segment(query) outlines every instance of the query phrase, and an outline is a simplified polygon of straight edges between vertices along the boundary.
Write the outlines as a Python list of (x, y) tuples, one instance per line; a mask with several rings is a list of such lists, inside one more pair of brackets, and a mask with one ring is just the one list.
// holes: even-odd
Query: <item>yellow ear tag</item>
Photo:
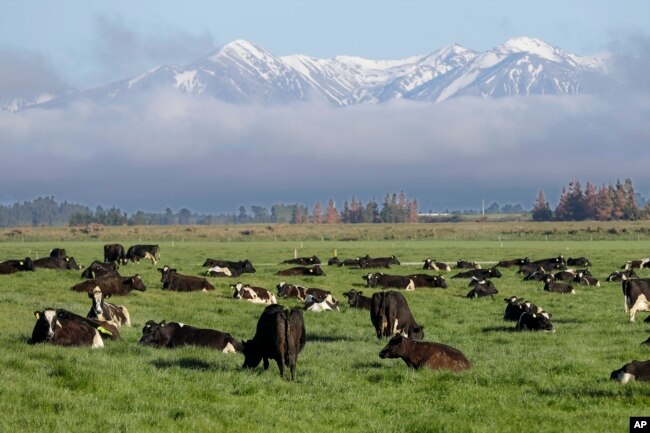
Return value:
[(34, 315), (37, 320), (40, 318), (40, 313), (38, 312), (34, 312)]
[(112, 332), (101, 326), (100, 325), (97, 329), (100, 333), (113, 336), (112, 335)]

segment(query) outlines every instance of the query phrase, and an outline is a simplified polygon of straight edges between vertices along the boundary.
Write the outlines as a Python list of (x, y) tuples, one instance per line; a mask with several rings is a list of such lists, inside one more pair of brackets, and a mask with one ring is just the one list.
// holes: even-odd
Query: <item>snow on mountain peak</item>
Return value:
[(515, 53), (519, 53), (521, 52), (534, 54), (545, 59), (557, 62), (562, 61), (562, 57), (563, 52), (540, 39), (528, 37), (518, 37), (512, 38), (497, 47), (499, 50)]
[(237, 39), (223, 46), (214, 54), (208, 57), (209, 60), (216, 60), (223, 56), (248, 59), (254, 58), (262, 60), (273, 56), (268, 51), (246, 40), (241, 39)]

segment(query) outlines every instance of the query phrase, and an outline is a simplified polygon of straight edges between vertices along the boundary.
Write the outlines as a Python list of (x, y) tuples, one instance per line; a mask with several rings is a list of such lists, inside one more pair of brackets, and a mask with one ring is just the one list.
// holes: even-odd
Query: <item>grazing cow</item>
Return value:
[(133, 245), (127, 250), (126, 257), (128, 261), (139, 263), (143, 259), (151, 260), (152, 264), (156, 265), (159, 259), (160, 255), (160, 247), (157, 245)]
[(390, 264), (400, 265), (400, 263), (396, 256), (394, 255), (389, 257), (371, 258), (367, 256), (359, 259), (359, 267), (363, 269), (372, 268), (390, 268)]
[(500, 272), (496, 267), (493, 267), (489, 269), (474, 269), (463, 272), (458, 273), (452, 276), (451, 279), (466, 278), (477, 278), (481, 280), (489, 278), (501, 278), (502, 274)]
[(645, 259), (634, 260), (628, 261), (620, 268), (625, 270), (636, 269), (634, 268), (639, 269), (647, 267), (650, 263), (650, 258), (643, 258)]
[(319, 265), (316, 265), (312, 267), (302, 267), (302, 266), (290, 268), (285, 270), (278, 271), (275, 275), (286, 276), (324, 276), (325, 274)]
[(400, 335), (393, 337), (383, 349), (379, 352), (379, 357), (383, 359), (388, 358), (401, 358), (406, 364), (410, 368), (418, 369), (424, 366), (434, 370), (443, 369), (455, 371), (461, 371), (471, 368), (471, 363), (462, 352), (455, 348), (440, 343), (415, 341)]
[(50, 252), (50, 257), (56, 257), (64, 259), (67, 257), (67, 253), (65, 249), (63, 248), (53, 248)]
[(566, 261), (567, 266), (588, 267), (592, 266), (590, 261), (586, 258), (584, 257), (580, 257), (578, 258), (568, 258)]
[(646, 278), (640, 279), (626, 280), (622, 282), (622, 287), (625, 303), (625, 311), (630, 313), (630, 321), (634, 323), (636, 314), (639, 311), (650, 311), (650, 279)]
[(409, 291), (415, 290), (415, 285), (414, 280), (406, 276), (391, 275), (380, 273), (370, 273), (362, 277), (367, 283), (367, 287), (390, 287), (402, 289)]
[(30, 344), (45, 342), (63, 346), (89, 346), (93, 348), (103, 348), (104, 344), (99, 330), (83, 322), (63, 318), (58, 316), (58, 310), (48, 308), (41, 311), (35, 311), (34, 314), (37, 320), (33, 330), (31, 339), (29, 341)]
[(481, 265), (477, 263), (472, 261), (466, 261), (462, 259), (459, 259), (456, 264), (456, 268), (459, 269), (481, 269)]
[(314, 312), (331, 311), (335, 310), (339, 312), (338, 302), (334, 302), (334, 300), (331, 294), (326, 296), (325, 299), (321, 299), (314, 296), (310, 294), (308, 294), (305, 300), (304, 305), (305, 310)]
[(89, 298), (92, 300), (92, 305), (87, 317), (92, 319), (96, 319), (100, 321), (106, 321), (118, 327), (125, 326), (131, 326), (130, 318), (128, 310), (123, 306), (119, 306), (104, 301), (108, 296), (104, 295), (99, 287), (96, 287), (92, 293), (88, 293)]
[(255, 273), (256, 271), (249, 259), (246, 259), (242, 261), (232, 261), (213, 259), (207, 258), (202, 267), (213, 267), (228, 268), (230, 272), (234, 275), (240, 275), (244, 273)]
[(4, 262), (0, 263), (0, 274), (11, 274), (16, 272), (25, 271), (35, 271), (35, 266), (33, 262), (30, 257), (26, 257), (25, 259), (21, 260), (8, 260)]
[(281, 263), (283, 264), (294, 264), (304, 266), (308, 266), (321, 264), (321, 262), (318, 257), (316, 255), (309, 257), (302, 257), (291, 259), (285, 260)]
[(524, 312), (519, 318), (515, 328), (516, 331), (537, 331), (541, 330), (547, 332), (555, 332), (555, 328), (551, 322), (550, 317), (546, 312), (538, 313), (532, 313)]
[(401, 293), (394, 291), (387, 291), (373, 294), (371, 301), (370, 319), (376, 331), (377, 338), (386, 337), (391, 337), (395, 335), (400, 334), (415, 340), (420, 340), (424, 338), (424, 334), (423, 327), (417, 324), (408, 306), (406, 299)]
[(527, 257), (523, 258), (519, 258), (508, 260), (502, 260), (498, 262), (495, 266), (505, 267), (508, 268), (516, 266), (522, 266), (527, 265), (530, 263), (530, 259)]
[(310, 294), (319, 299), (325, 299), (329, 295), (331, 295), (331, 292), (323, 289), (317, 288), (306, 288), (299, 285), (289, 284), (285, 282), (280, 282), (276, 287), (278, 291), (278, 295), (283, 298), (296, 298), (301, 301), (304, 301), (309, 294)]
[(264, 370), (269, 368), (269, 359), (274, 359), (278, 365), (280, 376), (284, 377), (284, 369), (288, 364), (291, 374), (291, 380), (295, 380), (295, 372), (298, 356), (306, 342), (306, 334), (302, 310), (294, 308), (289, 309), (279, 304), (267, 306), (258, 321), (255, 336), (250, 340), (243, 342), (243, 351), (245, 358), (243, 368), (255, 368), (263, 361)]
[(407, 275), (407, 278), (411, 279), (416, 287), (448, 288), (444, 275), (441, 275), (417, 274)]
[(570, 284), (562, 282), (556, 282), (549, 278), (545, 282), (543, 290), (545, 291), (563, 294), (575, 294), (575, 290)]
[(127, 264), (128, 260), (126, 257), (124, 246), (120, 244), (107, 244), (103, 246), (104, 252), (104, 263), (110, 263)]
[(370, 310), (372, 303), (371, 298), (362, 295), (363, 291), (356, 291), (354, 288), (349, 291), (342, 294), (347, 297), (349, 306), (353, 308), (365, 309)]
[(75, 261), (74, 257), (58, 258), (60, 257), (44, 257), (44, 258), (33, 260), (34, 266), (43, 268), (65, 270), (80, 270), (81, 268)]
[(82, 272), (81, 277), (83, 278), (90, 279), (100, 277), (106, 275), (110, 275), (119, 277), (120, 275), (118, 271), (118, 265), (114, 263), (108, 263), (102, 262), (95, 260)]
[(194, 276), (178, 274), (176, 269), (173, 269), (167, 266), (158, 269), (161, 274), (161, 282), (163, 283), (162, 288), (169, 290), (182, 292), (197, 291), (201, 291), (206, 292), (215, 289), (205, 278)]
[(159, 323), (150, 320), (145, 325), (143, 329), (143, 335), (139, 341), (141, 345), (163, 348), (173, 348), (187, 346), (194, 346), (214, 348), (224, 353), (243, 352), (243, 347), (242, 343), (234, 338), (231, 334), (212, 329), (206, 329), (198, 328), (180, 323), (174, 322), (167, 323), (163, 321)]
[(130, 277), (118, 277), (109, 275), (89, 280), (84, 281), (71, 287), (71, 290), (79, 292), (86, 292), (91, 293), (97, 287), (99, 287), (105, 296), (123, 296), (128, 295), (132, 290), (145, 291), (146, 287), (143, 282), (140, 276), (137, 274)]
[(258, 287), (254, 287), (240, 283), (230, 286), (234, 291), (233, 298), (238, 299), (242, 299), (254, 303), (277, 304), (276, 297), (271, 292), (264, 288)]
[(650, 360), (642, 361), (633, 360), (633, 361), (625, 365), (621, 368), (612, 372), (609, 379), (618, 380), (622, 384), (626, 384), (631, 380), (650, 381)]
[(639, 278), (637, 274), (631, 269), (623, 271), (616, 271), (610, 274), (606, 279), (606, 281), (611, 282), (615, 282), (622, 281), (630, 279), (637, 279)]
[(427, 270), (446, 271), (451, 271), (451, 267), (447, 264), (443, 262), (439, 262), (434, 260), (435, 259), (428, 258), (424, 260), (423, 270)]
[(470, 283), (471, 289), (465, 297), (470, 298), (493, 296), (498, 293), (498, 291), (494, 284), (491, 280), (480, 280), (474, 277)]

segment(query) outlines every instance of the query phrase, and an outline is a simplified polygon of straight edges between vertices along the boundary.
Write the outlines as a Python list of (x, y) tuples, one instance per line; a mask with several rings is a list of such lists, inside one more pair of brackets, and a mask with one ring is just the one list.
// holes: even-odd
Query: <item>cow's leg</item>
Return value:
[(635, 322), (635, 316), (638, 311), (650, 311), (650, 303), (645, 295), (641, 294), (637, 299), (634, 305), (630, 310), (630, 322)]
[(269, 361), (267, 357), (263, 357), (263, 366), (264, 370), (267, 370), (269, 367)]
[(280, 355), (276, 358), (276, 360), (280, 373), (281, 378), (285, 377), (284, 376), (285, 365), (285, 361), (284, 356)]

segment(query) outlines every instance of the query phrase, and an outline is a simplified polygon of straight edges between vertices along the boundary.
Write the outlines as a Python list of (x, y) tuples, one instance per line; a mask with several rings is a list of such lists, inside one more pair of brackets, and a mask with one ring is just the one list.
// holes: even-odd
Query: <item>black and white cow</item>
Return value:
[(619, 381), (622, 384), (626, 384), (631, 380), (646, 381), (650, 381), (650, 360), (642, 361), (633, 360), (631, 363), (625, 364), (622, 368), (613, 371), (610, 375), (610, 379)]
[(103, 348), (104, 344), (100, 332), (95, 328), (83, 322), (61, 318), (55, 309), (48, 308), (41, 311), (35, 311), (34, 314), (37, 320), (32, 333), (32, 336), (28, 343), (33, 344), (47, 342), (55, 345), (66, 346), (89, 346), (92, 348)]
[(92, 302), (91, 308), (87, 316), (89, 318), (108, 322), (118, 327), (125, 326), (131, 326), (129, 311), (123, 306), (119, 306), (104, 301), (108, 296), (104, 295), (99, 287), (96, 287), (92, 293), (87, 293)]
[(555, 329), (552, 323), (548, 314), (544, 312), (540, 313), (532, 313), (524, 312), (520, 317), (516, 325), (515, 330), (518, 331), (536, 331), (555, 332)]
[(530, 263), (530, 259), (527, 257), (523, 258), (519, 258), (507, 260), (502, 260), (497, 263), (496, 266), (504, 267), (508, 268), (516, 266), (522, 266), (526, 265)]
[(27, 271), (35, 271), (36, 267), (30, 257), (27, 257), (21, 260), (8, 260), (0, 263), (0, 274), (11, 274), (16, 272)]
[(566, 262), (567, 266), (588, 267), (592, 266), (590, 261), (586, 258), (584, 257), (580, 257), (578, 258), (568, 258)]
[[(331, 292), (323, 289), (317, 288), (307, 288), (299, 285), (291, 284), (285, 282), (281, 282), (276, 286), (278, 295), (283, 298), (296, 298), (301, 301), (304, 301), (308, 295), (312, 294), (311, 295), (318, 299), (323, 300), (329, 295), (331, 296)], [(338, 304), (338, 301), (335, 302)]]
[(278, 304), (275, 295), (265, 288), (246, 285), (241, 283), (238, 283), (230, 286), (234, 291), (233, 298), (238, 299), (242, 299), (252, 303), (269, 304)]
[(630, 317), (630, 321), (634, 323), (635, 319), (636, 313), (640, 311), (650, 311), (650, 279), (646, 278), (640, 279), (626, 280), (622, 282), (622, 287), (625, 303), (625, 312), (629, 311)]
[(407, 278), (411, 279), (416, 287), (448, 288), (444, 275), (441, 275), (417, 274), (406, 275)]
[(286, 276), (324, 276), (325, 274), (319, 265), (316, 265), (312, 267), (302, 267), (302, 266), (290, 268), (285, 270), (278, 271), (275, 275)]
[(308, 294), (304, 302), (304, 307), (306, 311), (316, 312), (329, 311), (339, 311), (338, 302), (335, 302), (331, 294), (328, 295), (323, 299), (318, 298), (313, 295)]
[(523, 313), (539, 314), (544, 312), (543, 308), (519, 298), (515, 296), (511, 296), (513, 297), (503, 299), (507, 304), (504, 314), (503, 319), (505, 321), (518, 321)]
[(363, 269), (372, 268), (390, 268), (390, 265), (400, 265), (399, 261), (395, 255), (391, 255), (393, 256), (387, 257), (371, 258), (367, 256), (365, 257), (359, 258), (359, 267)]
[(224, 353), (244, 352), (242, 343), (234, 338), (231, 334), (212, 329), (198, 328), (188, 325), (182, 323), (174, 322), (167, 323), (163, 321), (159, 323), (150, 320), (145, 325), (143, 329), (143, 334), (139, 342), (141, 345), (158, 347), (163, 348), (174, 348), (186, 346), (193, 346), (213, 348)]
[(481, 269), (481, 265), (473, 261), (467, 261), (462, 259), (458, 259), (456, 263), (456, 268), (459, 269)]
[(643, 258), (645, 259), (631, 260), (626, 262), (621, 268), (622, 269), (627, 270), (634, 269), (638, 269), (650, 267), (650, 258)]
[(144, 259), (151, 260), (152, 264), (156, 265), (160, 257), (160, 247), (157, 245), (133, 245), (127, 250), (126, 257), (127, 260), (138, 263)]
[(423, 327), (417, 324), (410, 310), (407, 302), (405, 298), (401, 293), (394, 291), (380, 292), (374, 293), (371, 299), (370, 319), (375, 329), (377, 338), (390, 337), (400, 334), (415, 340), (422, 340), (424, 337)]
[(117, 243), (115, 244), (107, 244), (103, 246), (104, 252), (104, 262), (109, 263), (126, 264), (128, 261), (126, 257), (125, 249), (122, 244)]
[(309, 266), (322, 264), (319, 258), (315, 255), (314, 256), (308, 257), (300, 257), (292, 259), (285, 260), (281, 263), (284, 264), (292, 264), (304, 266)]
[(637, 279), (640, 277), (634, 272), (633, 268), (628, 270), (620, 271), (616, 271), (610, 274), (606, 279), (606, 281), (611, 282), (615, 282), (622, 281), (630, 279)]
[(231, 274), (231, 276), (235, 276), (240, 275), (244, 273), (255, 273), (256, 270), (250, 260), (246, 259), (241, 261), (232, 261), (216, 259), (207, 258), (202, 266), (211, 268), (216, 267), (223, 268), (227, 268)]
[(439, 262), (433, 259), (429, 258), (428, 258), (424, 260), (423, 270), (427, 270), (446, 271), (451, 271), (451, 267), (447, 264), (443, 262)]
[(370, 273), (362, 277), (366, 282), (368, 287), (389, 287), (403, 289), (410, 291), (415, 290), (415, 284), (413, 280), (407, 276), (391, 275), (380, 273)]
[(480, 280), (475, 277), (474, 276), (469, 285), (472, 289), (467, 293), (466, 297), (472, 299), (472, 298), (483, 297), (491, 296), (492, 297), (496, 294), (498, 294), (498, 290), (496, 288), (494, 284), (491, 280)]
[(481, 280), (489, 278), (501, 278), (502, 274), (500, 272), (496, 267), (494, 267), (487, 269), (473, 269), (455, 274), (455, 275), (451, 276), (452, 279), (465, 278), (477, 278)]
[(563, 294), (575, 294), (575, 290), (571, 285), (567, 283), (554, 281), (548, 278), (545, 282), (543, 290), (545, 291)]

